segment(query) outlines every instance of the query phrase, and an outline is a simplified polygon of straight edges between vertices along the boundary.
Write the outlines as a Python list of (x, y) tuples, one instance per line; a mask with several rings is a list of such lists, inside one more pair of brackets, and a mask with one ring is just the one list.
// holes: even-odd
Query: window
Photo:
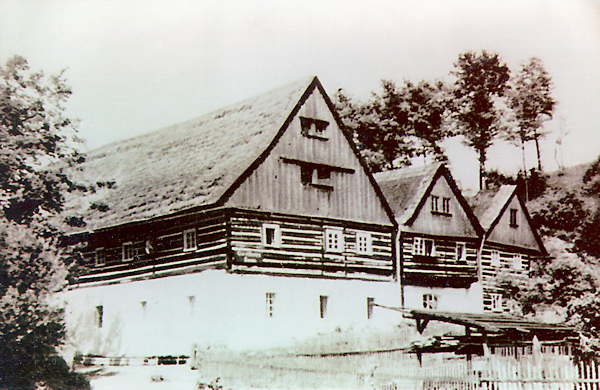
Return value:
[(98, 328), (102, 328), (103, 322), (103, 306), (101, 305), (97, 306), (96, 307), (96, 324)]
[(372, 297), (367, 297), (367, 319), (371, 319), (373, 315), (373, 307), (375, 303), (375, 299)]
[(494, 267), (500, 267), (501, 264), (500, 259), (500, 252), (497, 250), (492, 250), (491, 253), (491, 266)]
[(431, 198), (431, 211), (433, 212), (437, 212), (439, 211), (438, 204), (439, 197), (437, 196), (432, 195)]
[(417, 237), (413, 238), (413, 255), (418, 255), (434, 257), (436, 256), (436, 249), (434, 240)]
[(446, 197), (442, 198), (442, 212), (448, 214), (450, 213), (450, 198), (444, 198)]
[(274, 304), (275, 296), (276, 294), (272, 292), (267, 292), (266, 295), (266, 313), (268, 317), (273, 317), (274, 313)]
[(128, 243), (124, 243), (122, 246), (122, 260), (124, 261), (128, 261), (133, 259), (134, 257), (134, 250), (133, 243), (129, 242)]
[(262, 242), (264, 246), (273, 247), (281, 247), (281, 237), (280, 226), (276, 224), (263, 224), (262, 229)]
[(429, 294), (423, 294), (423, 308), (425, 309), (432, 310), (437, 309), (438, 303), (438, 298), (436, 295), (427, 293)]
[(322, 294), (319, 298), (320, 306), (320, 318), (325, 318), (327, 311), (328, 296), (323, 296)]
[(510, 209), (510, 227), (511, 227), (515, 228), (518, 227), (517, 220), (517, 209)]
[(344, 242), (343, 231), (340, 229), (325, 229), (325, 248), (326, 252), (333, 252), (342, 253), (344, 249)]
[(196, 230), (194, 229), (188, 229), (190, 230), (185, 230), (183, 233), (183, 250), (185, 251), (189, 251), (197, 249), (196, 238)]
[(333, 190), (331, 183), (331, 176), (332, 168), (325, 166), (301, 165), (301, 183), (305, 185), (311, 185), (322, 189), (329, 190)]
[(372, 238), (370, 233), (362, 232), (358, 232), (356, 235), (356, 254), (372, 254)]
[(106, 261), (105, 253), (104, 248), (98, 248), (95, 252), (95, 264), (96, 266), (100, 266), (105, 265)]
[(522, 270), (523, 268), (523, 262), (522, 255), (520, 254), (514, 254), (513, 257), (513, 266), (514, 270)]
[(467, 255), (466, 244), (464, 243), (457, 242), (456, 245), (455, 260), (458, 261), (462, 261), (467, 259)]
[(303, 135), (309, 138), (313, 138), (325, 141), (329, 138), (326, 137), (326, 130), (329, 124), (329, 122), (323, 120), (312, 118), (300, 117), (302, 135)]
[(501, 294), (490, 294), (491, 302), (491, 307), (492, 311), (496, 311), (497, 312), (502, 311), (502, 298)]

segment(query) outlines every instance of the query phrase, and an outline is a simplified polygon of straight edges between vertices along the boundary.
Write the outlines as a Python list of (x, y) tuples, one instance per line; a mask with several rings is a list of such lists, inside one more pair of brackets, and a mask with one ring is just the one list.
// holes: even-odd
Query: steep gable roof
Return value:
[(516, 185), (503, 185), (498, 188), (481, 191), (469, 200), (474, 212), (478, 218), (485, 232), (486, 237), (488, 237), (503, 215), (514, 197), (517, 197), (519, 203), (535, 239), (539, 247), (542, 254), (547, 254), (544, 244), (535, 227), (526, 207), (525, 203), (518, 193)]
[[(88, 154), (87, 159), (73, 174), (76, 180), (91, 183), (115, 182), (112, 189), (104, 186), (94, 193), (72, 200), (68, 206), (77, 209), (88, 225), (85, 229), (94, 229), (146, 219), (197, 206), (208, 206), (217, 202), (239, 177), (266, 149), (303, 97), (319, 81), (315, 78), (311, 80), (303, 80), (273, 91), (212, 112), (195, 119), (123, 141), (111, 144), (92, 151)], [(109, 210), (101, 212), (107, 205)]]
[(382, 172), (375, 174), (374, 176), (382, 191), (393, 211), (399, 224), (411, 224), (418, 214), (418, 212), (424, 204), (436, 181), (440, 177), (444, 176), (448, 182), (456, 198), (462, 207), (474, 228), (480, 234), (484, 233), (477, 219), (453, 179), (448, 169), (441, 163), (435, 163), (419, 167), (411, 167)]

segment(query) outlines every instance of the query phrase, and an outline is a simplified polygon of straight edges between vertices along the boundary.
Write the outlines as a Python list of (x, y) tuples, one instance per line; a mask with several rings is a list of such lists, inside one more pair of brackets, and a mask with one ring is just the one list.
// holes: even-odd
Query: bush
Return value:
[(584, 207), (584, 202), (580, 199), (573, 192), (569, 192), (558, 200), (548, 201), (541, 209), (533, 213), (532, 217), (535, 224), (543, 230), (549, 231), (553, 232), (559, 230), (559, 231), (574, 232), (586, 218), (588, 214)]

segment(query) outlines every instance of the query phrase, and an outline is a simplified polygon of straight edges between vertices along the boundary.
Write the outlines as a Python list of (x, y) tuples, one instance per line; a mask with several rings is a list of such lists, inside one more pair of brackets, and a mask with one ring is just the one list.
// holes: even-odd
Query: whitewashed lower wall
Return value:
[[(400, 307), (400, 288), (397, 282), (319, 279), (232, 274), (224, 270), (208, 270), (200, 273), (103, 286), (77, 288), (66, 292), (65, 296), (69, 341), (79, 353), (112, 356), (141, 356), (189, 354), (193, 344), (203, 347), (224, 346), (231, 348), (259, 348), (281, 346), (324, 332), (354, 327), (386, 325), (399, 319), (398, 313), (374, 306), (372, 319), (367, 319), (367, 297), (373, 297), (376, 303)], [(267, 315), (266, 293), (275, 293), (272, 318)], [(328, 296), (326, 317), (320, 318), (320, 295)], [(103, 306), (102, 327), (98, 327), (96, 306)]]
[(405, 309), (417, 309), (424, 310), (423, 303), (423, 294), (431, 294), (437, 296), (437, 311), (448, 312), (479, 313), (483, 313), (483, 290), (480, 283), (472, 283), (469, 288), (450, 288), (430, 287), (412, 286), (408, 285), (404, 286)]

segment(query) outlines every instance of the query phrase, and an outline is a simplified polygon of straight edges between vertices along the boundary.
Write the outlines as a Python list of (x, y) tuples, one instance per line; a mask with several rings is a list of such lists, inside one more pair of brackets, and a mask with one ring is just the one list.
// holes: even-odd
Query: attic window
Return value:
[(306, 137), (311, 138), (327, 141), (326, 130), (329, 124), (329, 122), (323, 120), (312, 118), (300, 117), (302, 135)]
[(331, 169), (326, 166), (302, 165), (301, 168), (301, 180), (302, 184), (307, 185), (311, 185), (318, 188), (325, 190), (333, 190), (333, 186), (331, 184)]
[(432, 214), (448, 216), (451, 216), (450, 211), (450, 198), (444, 197), (440, 197), (435, 195), (431, 195), (431, 210)]
[(510, 227), (511, 227), (515, 228), (518, 227), (517, 220), (517, 209), (510, 209)]

